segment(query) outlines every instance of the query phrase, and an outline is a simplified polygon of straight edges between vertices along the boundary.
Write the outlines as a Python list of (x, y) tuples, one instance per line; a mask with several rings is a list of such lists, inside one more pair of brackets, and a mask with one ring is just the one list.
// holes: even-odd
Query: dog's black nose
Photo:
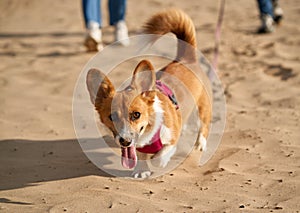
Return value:
[(124, 138), (120, 137), (119, 140), (120, 144), (125, 147), (129, 146), (130, 145), (132, 140), (130, 139), (125, 140)]

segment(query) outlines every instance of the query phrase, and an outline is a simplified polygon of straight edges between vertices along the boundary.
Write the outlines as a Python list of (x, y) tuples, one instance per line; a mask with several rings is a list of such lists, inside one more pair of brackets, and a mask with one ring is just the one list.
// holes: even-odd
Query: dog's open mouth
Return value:
[(133, 144), (132, 146), (128, 147), (121, 147), (122, 154), (121, 163), (122, 161), (122, 166), (126, 168), (131, 169), (135, 167), (137, 163), (137, 159), (135, 147)]

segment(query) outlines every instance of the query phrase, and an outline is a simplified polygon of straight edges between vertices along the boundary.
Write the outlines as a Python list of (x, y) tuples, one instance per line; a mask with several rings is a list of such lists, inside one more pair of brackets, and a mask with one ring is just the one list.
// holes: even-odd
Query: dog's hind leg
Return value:
[(198, 102), (198, 109), (199, 117), (201, 121), (201, 127), (198, 133), (197, 142), (196, 140), (196, 145), (195, 145), (197, 150), (201, 150), (201, 148), (204, 152), (206, 149), (206, 145), (210, 127), (210, 124), (212, 116), (212, 111), (211, 109), (212, 107), (207, 94), (205, 93), (204, 93), (201, 98)]

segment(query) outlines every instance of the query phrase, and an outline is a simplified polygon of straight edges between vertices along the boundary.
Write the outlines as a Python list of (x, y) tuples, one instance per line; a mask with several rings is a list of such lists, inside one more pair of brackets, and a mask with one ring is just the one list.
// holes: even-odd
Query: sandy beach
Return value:
[[(280, 1), (284, 14), (283, 23), (271, 34), (259, 35), (255, 33), (260, 23), (256, 1), (226, 1), (224, 21), (222, 27), (218, 72), (225, 91), (227, 112), (226, 117), (226, 126), (220, 146), (210, 161), (203, 166), (198, 167), (200, 153), (195, 151), (175, 170), (154, 179), (139, 181), (113, 177), (97, 168), (84, 154), (77, 140), (73, 126), (72, 115), (72, 98), (77, 79), (82, 70), (95, 53), (87, 53), (83, 45), (84, 29), (80, 1), (63, 0), (59, 1), (43, 0), (1, 0), (0, 5), (0, 192), (0, 212), (76, 212), (222, 212), (300, 212), (300, 53), (300, 5), (298, 0)], [(194, 21), (197, 33), (198, 48), (208, 60), (212, 61), (215, 42), (214, 36), (220, 1), (203, 0), (175, 1), (143, 0), (129, 0), (127, 6), (127, 20), (130, 36), (138, 35), (143, 23), (153, 14), (164, 8), (177, 7), (185, 11)], [(112, 27), (108, 26), (107, 9), (107, 1), (102, 1), (103, 21), (103, 41), (107, 45), (114, 40), (114, 32)], [(118, 79), (117, 75), (110, 77)]]

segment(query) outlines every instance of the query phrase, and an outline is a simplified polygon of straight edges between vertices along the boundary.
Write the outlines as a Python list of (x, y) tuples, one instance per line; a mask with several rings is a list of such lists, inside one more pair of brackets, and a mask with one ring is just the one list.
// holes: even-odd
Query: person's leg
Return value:
[(82, 0), (82, 5), (83, 13), (86, 29), (86, 34), (84, 44), (87, 48), (88, 51), (99, 51), (103, 49), (102, 42), (101, 23), (101, 12), (100, 8), (101, 4), (100, 0)]
[(273, 8), (272, 1), (270, 0), (257, 0), (259, 9), (260, 10), (260, 14), (262, 15), (267, 14), (271, 16), (272, 18), (273, 16)]
[(110, 21), (110, 25), (111, 25), (115, 26), (115, 40), (117, 41), (124, 46), (128, 46), (129, 45), (128, 30), (125, 22), (126, 4), (126, 0), (109, 0), (109, 5)]
[(261, 20), (262, 24), (260, 28), (258, 29), (258, 33), (269, 33), (274, 31), (273, 22), (273, 8), (272, 1), (270, 0), (257, 0), (260, 13)]
[(82, 6), (84, 18), (86, 28), (87, 26), (87, 29), (90, 22), (94, 22), (98, 23), (99, 26), (101, 26), (101, 15), (100, 4), (100, 0), (82, 0)]
[(126, 20), (125, 19), (126, 7), (126, 0), (109, 0), (109, 7), (110, 21), (110, 25), (114, 25), (118, 23), (117, 22)]

